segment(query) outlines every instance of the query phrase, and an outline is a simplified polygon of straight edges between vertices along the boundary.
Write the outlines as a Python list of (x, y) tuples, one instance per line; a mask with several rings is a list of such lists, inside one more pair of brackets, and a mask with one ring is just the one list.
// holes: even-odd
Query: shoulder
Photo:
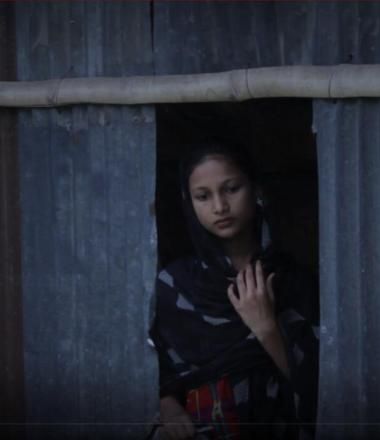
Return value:
[[(184, 301), (194, 289), (194, 274), (198, 263), (197, 259), (190, 257), (185, 257), (176, 260), (167, 265), (158, 272), (156, 279), (155, 295), (156, 313), (162, 313), (166, 315), (169, 313), (173, 313), (177, 316), (178, 306), (178, 301)], [(192, 305), (188, 307), (188, 309), (194, 309)], [(191, 301), (187, 298), (186, 303)]]
[(181, 284), (186, 283), (191, 279), (198, 265), (198, 261), (195, 257), (191, 256), (187, 256), (175, 260), (170, 263), (160, 270), (157, 274), (156, 280), (158, 284), (163, 284), (169, 287), (174, 288), (177, 284)]

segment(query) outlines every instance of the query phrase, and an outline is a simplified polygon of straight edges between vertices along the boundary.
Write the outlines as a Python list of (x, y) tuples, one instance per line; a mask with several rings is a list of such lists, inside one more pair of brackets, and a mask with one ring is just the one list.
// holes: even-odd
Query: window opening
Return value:
[[(286, 414), (299, 411), (298, 416), (301, 423), (315, 419), (317, 410), (318, 372), (318, 347), (317, 340), (318, 290), (311, 274), (318, 276), (318, 185), (316, 139), (312, 132), (312, 100), (269, 99), (236, 103), (161, 105), (157, 107), (157, 176), (156, 199), (159, 269), (166, 267), (170, 262), (186, 255), (193, 254), (182, 209), (179, 176), (179, 162), (190, 145), (214, 139), (244, 146), (253, 162), (264, 199), (266, 219), (269, 225), (275, 250), (290, 255), (292, 259), (279, 259), (279, 266), (281, 289), (274, 291), (284, 293), (279, 301), (280, 307), (275, 313), (286, 338), (292, 361), (278, 362), (277, 366), (285, 375), (291, 367), (292, 392), (297, 393), (299, 400), (292, 408), (294, 397), (282, 400)], [(207, 367), (214, 365), (216, 372), (229, 371), (223, 378), (228, 382), (236, 379), (238, 371), (228, 367), (231, 358), (221, 356), (233, 346), (240, 357), (243, 353), (228, 338), (235, 327), (244, 332), (239, 322), (231, 320), (231, 314), (221, 307), (220, 294), (225, 287), (226, 277), (234, 284), (236, 272), (224, 268), (218, 272), (216, 263), (209, 271), (209, 262), (216, 262), (211, 251), (208, 260), (187, 259), (160, 272), (161, 289), (157, 297), (161, 307), (156, 332), (164, 328), (168, 346), (161, 345), (161, 361), (169, 353), (170, 370), (186, 376), (176, 400), (186, 402), (186, 411), (194, 417), (189, 390), (201, 393), (197, 379), (197, 374), (208, 383), (209, 377)], [(239, 340), (239, 346), (261, 351), (257, 342), (247, 341), (251, 335), (255, 336), (257, 322), (250, 321), (251, 334)], [(177, 391), (169, 388), (174, 384), (169, 381), (160, 381), (160, 392), (171, 395)], [(274, 362), (284, 358), (280, 343), (275, 353), (267, 351)], [(281, 396), (286, 394), (283, 380), (277, 380)], [(188, 277), (187, 267), (194, 268), (194, 283)], [(240, 298), (232, 299), (229, 284), (228, 294), (235, 307)], [(280, 265), (285, 261), (295, 260), (298, 265)], [(248, 395), (249, 405), (254, 405), (253, 391)], [(263, 374), (259, 383), (269, 386)], [(236, 288), (243, 292), (241, 278)], [(187, 342), (191, 339), (198, 341), (193, 347)], [(256, 405), (266, 401), (262, 394)], [(160, 378), (164, 377), (165, 368), (160, 368)], [(209, 279), (215, 280), (215, 286), (209, 287)], [(189, 266), (184, 266), (183, 261), (192, 262)], [(191, 359), (187, 364), (183, 353)], [(206, 178), (215, 183), (206, 171)], [(243, 314), (235, 309), (245, 323)], [(252, 433), (259, 428), (251, 426)], [(176, 284), (176, 274), (181, 283)], [(223, 174), (219, 167), (218, 176)], [(172, 295), (166, 295), (168, 288)], [(249, 355), (245, 360), (255, 358)], [(206, 217), (210, 210), (206, 207)], [(190, 385), (186, 388), (186, 379)], [(214, 292), (218, 295), (215, 301)]]
[(265, 198), (268, 202), (267, 216), (277, 248), (291, 254), (299, 263), (306, 264), (316, 275), (318, 271), (318, 187), (316, 141), (311, 129), (312, 121), (312, 101), (304, 99), (264, 99), (237, 103), (167, 104), (157, 106), (157, 180), (156, 201), (159, 265), (164, 266), (178, 257), (191, 251), (181, 210), (181, 200), (179, 192), (178, 162), (187, 144), (215, 137), (240, 143), (248, 149), (259, 172)]

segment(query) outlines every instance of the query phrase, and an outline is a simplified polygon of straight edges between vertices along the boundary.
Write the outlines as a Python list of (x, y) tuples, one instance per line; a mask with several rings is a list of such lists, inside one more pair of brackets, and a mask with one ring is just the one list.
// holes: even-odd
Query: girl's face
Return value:
[(212, 234), (222, 239), (234, 239), (250, 232), (253, 218), (255, 213), (255, 209), (253, 201), (254, 191), (251, 183), (247, 177), (228, 157), (221, 155), (210, 155), (194, 168), (189, 178), (189, 190), (194, 210), (200, 223)]

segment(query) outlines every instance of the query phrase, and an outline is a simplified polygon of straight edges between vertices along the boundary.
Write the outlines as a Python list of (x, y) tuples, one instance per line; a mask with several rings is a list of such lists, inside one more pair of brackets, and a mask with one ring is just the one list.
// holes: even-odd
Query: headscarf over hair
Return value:
[[(220, 144), (213, 143), (195, 146), (189, 152), (180, 165), (181, 187), (185, 216), (195, 251), (197, 257), (175, 261), (158, 275), (156, 287), (156, 315), (151, 335), (160, 356), (160, 382), (161, 394), (168, 394), (180, 384), (186, 388), (194, 387), (227, 373), (249, 370), (255, 365), (255, 371), (263, 370), (267, 376), (274, 368), (273, 363), (248, 327), (244, 324), (232, 305), (227, 294), (228, 287), (237, 273), (230, 261), (226, 257), (220, 244), (200, 223), (194, 211), (189, 191), (189, 178), (195, 166), (211, 155), (222, 155), (231, 160), (245, 173), (254, 186), (255, 180), (250, 159), (240, 149)], [(257, 206), (253, 228), (257, 238), (261, 237), (262, 218), (261, 207)]]
[[(220, 241), (205, 229), (200, 223), (195, 213), (193, 206), (189, 189), (189, 179), (196, 166), (204, 162), (207, 157), (216, 155), (222, 156), (233, 163), (248, 178), (254, 189), (257, 185), (257, 174), (253, 166), (253, 162), (242, 146), (235, 144), (228, 144), (215, 141), (211, 142), (198, 144), (188, 146), (188, 150), (180, 165), (180, 184), (182, 197), (183, 209), (188, 229), (195, 253), (206, 264), (220, 271), (225, 275), (233, 276), (235, 272), (230, 263), (223, 253), (223, 251)], [(268, 233), (265, 234), (265, 243), (263, 243), (263, 236), (262, 229), (264, 225), (263, 216), (262, 202), (255, 194), (251, 204), (256, 204), (255, 211), (255, 218), (252, 226), (254, 238), (261, 247), (268, 248), (270, 243)], [(266, 233), (268, 230), (267, 226), (265, 222)]]
[[(254, 184), (255, 178), (250, 162), (238, 149), (218, 144), (199, 145), (190, 151), (181, 164), (181, 187), (186, 220), (196, 253), (195, 257), (182, 259), (173, 262), (158, 274), (156, 286), (156, 314), (150, 334), (159, 356), (160, 372), (160, 396), (174, 395), (185, 405), (187, 392), (209, 382), (214, 383), (225, 375), (241, 384), (245, 383), (251, 415), (249, 421), (261, 422), (270, 420), (275, 411), (273, 405), (278, 409), (280, 405), (289, 421), (293, 416), (293, 392), (252, 331), (245, 325), (228, 298), (227, 289), (237, 272), (226, 258), (218, 240), (205, 230), (196, 217), (189, 192), (188, 182), (192, 171), (207, 156), (220, 154), (231, 159)], [(253, 259), (261, 258), (265, 273), (275, 272), (274, 286), (276, 314), (284, 331), (293, 386), (299, 397), (299, 406), (304, 413), (298, 415), (308, 422), (315, 418), (318, 377), (317, 363), (318, 347), (315, 336), (309, 324), (310, 298), (310, 285), (294, 271), (293, 263), (264, 245), (261, 240), (262, 252)], [(257, 206), (253, 227), (258, 240), (262, 239), (263, 220), (261, 207)], [(295, 350), (301, 356), (296, 363), (290, 353)], [(276, 401), (268, 390), (278, 389)]]

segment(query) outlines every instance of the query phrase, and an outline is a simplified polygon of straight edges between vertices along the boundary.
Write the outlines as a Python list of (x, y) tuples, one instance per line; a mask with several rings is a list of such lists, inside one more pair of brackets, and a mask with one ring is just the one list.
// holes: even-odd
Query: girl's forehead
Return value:
[(221, 155), (208, 155), (201, 162), (194, 167), (189, 177), (189, 182), (190, 186), (196, 186), (201, 183), (220, 181), (230, 178), (239, 177), (243, 175), (243, 173), (231, 158)]

